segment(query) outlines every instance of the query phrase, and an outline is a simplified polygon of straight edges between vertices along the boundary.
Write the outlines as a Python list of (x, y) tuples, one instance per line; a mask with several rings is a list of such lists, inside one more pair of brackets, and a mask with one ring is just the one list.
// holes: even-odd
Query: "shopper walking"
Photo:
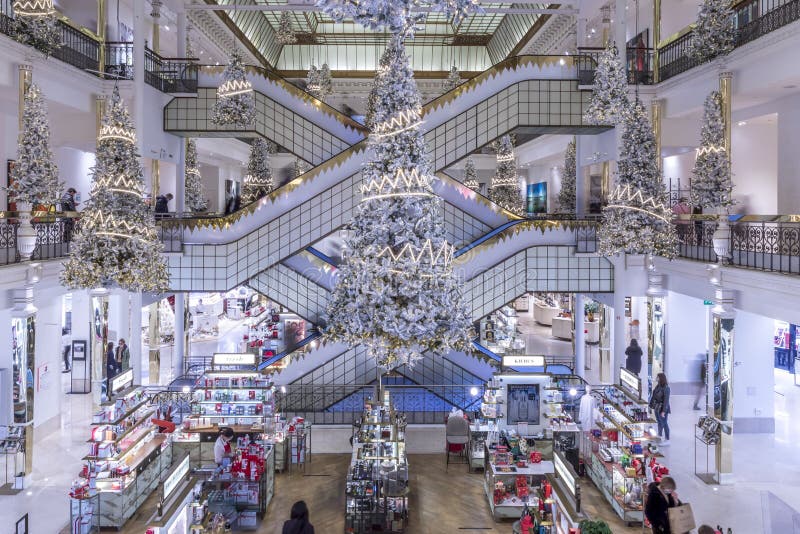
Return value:
[(115, 355), (114, 346), (113, 342), (108, 342), (106, 352), (107, 378), (111, 378), (118, 374), (118, 369)]
[(156, 214), (167, 214), (169, 211), (168, 204), (174, 197), (170, 192), (165, 195), (160, 195), (156, 198), (155, 211)]
[(663, 439), (659, 445), (669, 445), (670, 432), (668, 424), (668, 417), (671, 412), (670, 401), (670, 388), (665, 374), (660, 372), (657, 376), (657, 384), (650, 396), (649, 407), (654, 411), (658, 427), (658, 436)]
[(653, 534), (684, 534), (682, 533), (672, 533), (669, 524), (669, 508), (675, 507), (681, 504), (676, 492), (676, 485), (674, 480), (668, 476), (664, 476), (659, 483), (651, 483), (649, 486), (645, 506), (645, 515), (650, 523)]
[(77, 211), (77, 206), (76, 197), (77, 191), (73, 188), (69, 188), (62, 196), (60, 200), (61, 207), (61, 211), (68, 212), (72, 212)]
[(626, 356), (626, 362), (625, 366), (627, 370), (638, 375), (641, 371), (642, 365), (642, 360), (643, 352), (636, 339), (631, 339), (631, 341), (625, 352)]
[(116, 361), (120, 371), (127, 371), (130, 367), (130, 352), (129, 348), (126, 343), (125, 339), (120, 338), (118, 346), (116, 350)]
[(285, 522), (282, 530), (282, 534), (314, 534), (314, 528), (309, 521), (309, 514), (307, 506), (304, 501), (296, 501), (292, 507), (290, 519)]
[(71, 371), (70, 355), (71, 349), (71, 336), (66, 328), (62, 328), (62, 353), (64, 364), (64, 373), (67, 373)]
[(234, 454), (231, 442), (234, 436), (233, 428), (228, 427), (220, 429), (219, 435), (214, 445), (214, 454), (215, 462), (218, 466), (222, 466), (225, 458), (231, 459), (234, 455)]
[(700, 381), (698, 385), (694, 401), (693, 410), (700, 410), (699, 402), (701, 401), (705, 394), (707, 386), (707, 365), (704, 354), (702, 358), (699, 362), (700, 372)]

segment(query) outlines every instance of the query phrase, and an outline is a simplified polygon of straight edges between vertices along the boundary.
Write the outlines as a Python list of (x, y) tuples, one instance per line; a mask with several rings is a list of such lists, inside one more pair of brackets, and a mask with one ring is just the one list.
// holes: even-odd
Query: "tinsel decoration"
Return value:
[(61, 283), (72, 289), (84, 288), (117, 287), (133, 292), (161, 292), (168, 289), (169, 275), (160, 240), (156, 231), (153, 212), (147, 207), (143, 199), (143, 173), (136, 150), (135, 132), (128, 112), (115, 86), (97, 139), (96, 160), (90, 197), (86, 202), (79, 229), (70, 246), (70, 253), (61, 276)]
[(615, 45), (610, 44), (600, 55), (596, 69), (591, 99), (588, 109), (584, 113), (584, 121), (589, 124), (608, 125), (616, 125), (621, 123), (625, 112), (629, 106), (626, 72)]
[(688, 50), (689, 56), (701, 61), (707, 61), (716, 57), (728, 54), (734, 49), (735, 29), (733, 24), (735, 13), (731, 6), (730, 0), (704, 0), (699, 8), (697, 19), (692, 35)]
[(402, 40), (394, 37), (381, 58), (373, 89), (372, 130), (368, 140), (367, 160), (363, 168), (362, 200), (357, 207), (346, 238), (346, 254), (339, 269), (339, 278), (326, 313), (325, 335), (335, 341), (366, 346), (368, 353), (386, 368), (415, 363), (427, 351), (439, 356), (451, 350), (467, 350), (471, 337), (471, 321), (463, 300), (460, 285), (452, 270), (452, 247), (448, 244), (442, 219), (441, 200), (433, 192), (431, 185), (432, 176), (424, 139), (420, 130), (421, 108), (420, 97)]
[(477, 192), (480, 188), (480, 184), (477, 179), (477, 173), (473, 159), (470, 157), (468, 157), (465, 164), (464, 173), (464, 185), (472, 190)]
[(198, 163), (196, 144), (194, 139), (189, 139), (186, 146), (184, 187), (185, 195), (185, 206), (187, 210), (195, 213), (206, 211), (208, 207), (208, 200), (204, 197), (200, 171)]
[(303, 160), (297, 157), (294, 162), (293, 169), (293, 179), (298, 177), (307, 172), (310, 168), (308, 164)]
[(14, 37), (17, 41), (34, 47), (49, 56), (58, 48), (62, 46), (61, 35), (57, 25), (56, 11), (52, 0), (15, 0), (13, 4), (14, 17), (11, 21)]
[(559, 209), (561, 213), (575, 214), (576, 210), (576, 181), (577, 177), (576, 170), (576, 145), (574, 137), (568, 144), (566, 149), (561, 180), (561, 187), (558, 198)]
[(230, 62), (223, 72), (223, 80), (217, 90), (217, 98), (212, 110), (212, 123), (219, 125), (231, 125), (244, 128), (252, 125), (255, 117), (255, 105), (253, 87), (247, 79), (241, 55), (238, 51), (233, 51)]
[(608, 204), (603, 210), (603, 220), (598, 230), (599, 250), (601, 255), (608, 256), (622, 253), (654, 255), (670, 258), (675, 257), (677, 246), (677, 236), (671, 221), (672, 213), (669, 207), (666, 189), (657, 163), (656, 142), (647, 112), (639, 100), (631, 104), (630, 111), (624, 114), (622, 144), (618, 166), (619, 172), (616, 186), (609, 195)]
[(459, 86), (463, 81), (460, 76), (459, 71), (455, 65), (453, 65), (443, 85), (444, 91), (447, 92), (452, 90)]
[(472, 12), (482, 13), (477, 0), (317, 0), (316, 6), (329, 16), (336, 22), (341, 22), (348, 18), (371, 30), (380, 32), (387, 31), (396, 36), (404, 36), (413, 37), (416, 26), (424, 21), (426, 14), (416, 10), (421, 7), (430, 8), (434, 11), (442, 13), (455, 25), (460, 24), (467, 15)]
[(707, 97), (704, 104), (704, 120), (701, 131), (701, 145), (698, 150), (694, 167), (692, 171), (691, 192), (692, 204), (708, 209), (727, 207), (732, 204), (731, 192), (733, 187), (729, 157), (725, 145), (725, 127), (722, 108), (722, 95), (718, 92), (713, 90)]
[(248, 163), (248, 173), (245, 177), (242, 189), (242, 201), (245, 205), (255, 201), (270, 193), (274, 187), (272, 172), (269, 164), (270, 154), (275, 151), (270, 143), (262, 138), (256, 138), (251, 145)]
[(276, 39), (279, 44), (286, 45), (294, 44), (298, 41), (294, 30), (292, 26), (291, 16), (289, 12), (283, 11), (281, 15), (276, 33)]
[(322, 100), (332, 93), (332, 78), (330, 70), (326, 62), (319, 68), (312, 64), (308, 72), (306, 80), (306, 91), (317, 99)]
[(58, 178), (58, 171), (50, 145), (50, 128), (47, 116), (47, 107), (40, 90), (36, 84), (31, 84), (25, 93), (22, 129), (17, 148), (17, 158), (12, 173), (12, 182), (8, 189), (9, 196), (16, 202), (28, 203), (33, 206), (39, 205), (50, 206), (58, 200), (62, 186)]
[(489, 192), (489, 198), (501, 207), (520, 216), (523, 212), (523, 200), (519, 184), (512, 141), (510, 135), (504, 135), (496, 145), (497, 159), (497, 170), (491, 181)]

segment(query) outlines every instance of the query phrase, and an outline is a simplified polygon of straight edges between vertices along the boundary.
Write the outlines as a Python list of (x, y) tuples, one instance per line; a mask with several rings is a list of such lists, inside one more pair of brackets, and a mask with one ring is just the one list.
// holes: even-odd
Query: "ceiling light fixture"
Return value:
[(165, 25), (164, 27), (165, 31), (170, 31), (170, 29), (168, 25)]
[(740, 121), (736, 124), (739, 126), (744, 126), (748, 123), (745, 121)]

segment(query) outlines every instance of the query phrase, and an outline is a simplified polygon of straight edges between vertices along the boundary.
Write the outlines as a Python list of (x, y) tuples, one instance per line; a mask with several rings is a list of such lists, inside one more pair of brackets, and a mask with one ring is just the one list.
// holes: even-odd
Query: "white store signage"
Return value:
[(553, 456), (554, 470), (558, 477), (562, 479), (574, 498), (576, 494), (575, 481), (569, 470), (562, 460), (559, 454), (554, 454)]
[(502, 356), (502, 365), (505, 367), (545, 367), (545, 356)]
[(111, 394), (114, 394), (120, 391), (126, 387), (133, 384), (133, 368), (121, 373), (117, 375), (111, 379)]
[(627, 388), (630, 392), (635, 392), (637, 396), (641, 396), (639, 376), (624, 368), (620, 368), (620, 381), (621, 385)]
[(250, 353), (215, 353), (211, 364), (215, 366), (224, 365), (256, 365), (256, 361), (257, 355)]
[(163, 500), (166, 501), (182, 480), (185, 478), (189, 471), (190, 465), (190, 457), (188, 454), (180, 463), (173, 473), (166, 478), (163, 485)]

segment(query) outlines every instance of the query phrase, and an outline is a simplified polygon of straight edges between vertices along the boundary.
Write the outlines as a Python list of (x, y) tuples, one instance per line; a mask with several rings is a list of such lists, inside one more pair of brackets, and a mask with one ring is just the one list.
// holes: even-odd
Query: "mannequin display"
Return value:
[(595, 417), (594, 411), (595, 412), (597, 401), (591, 394), (591, 385), (585, 385), (585, 393), (582, 397), (580, 403), (578, 420), (583, 431), (586, 432), (590, 431), (594, 427)]

